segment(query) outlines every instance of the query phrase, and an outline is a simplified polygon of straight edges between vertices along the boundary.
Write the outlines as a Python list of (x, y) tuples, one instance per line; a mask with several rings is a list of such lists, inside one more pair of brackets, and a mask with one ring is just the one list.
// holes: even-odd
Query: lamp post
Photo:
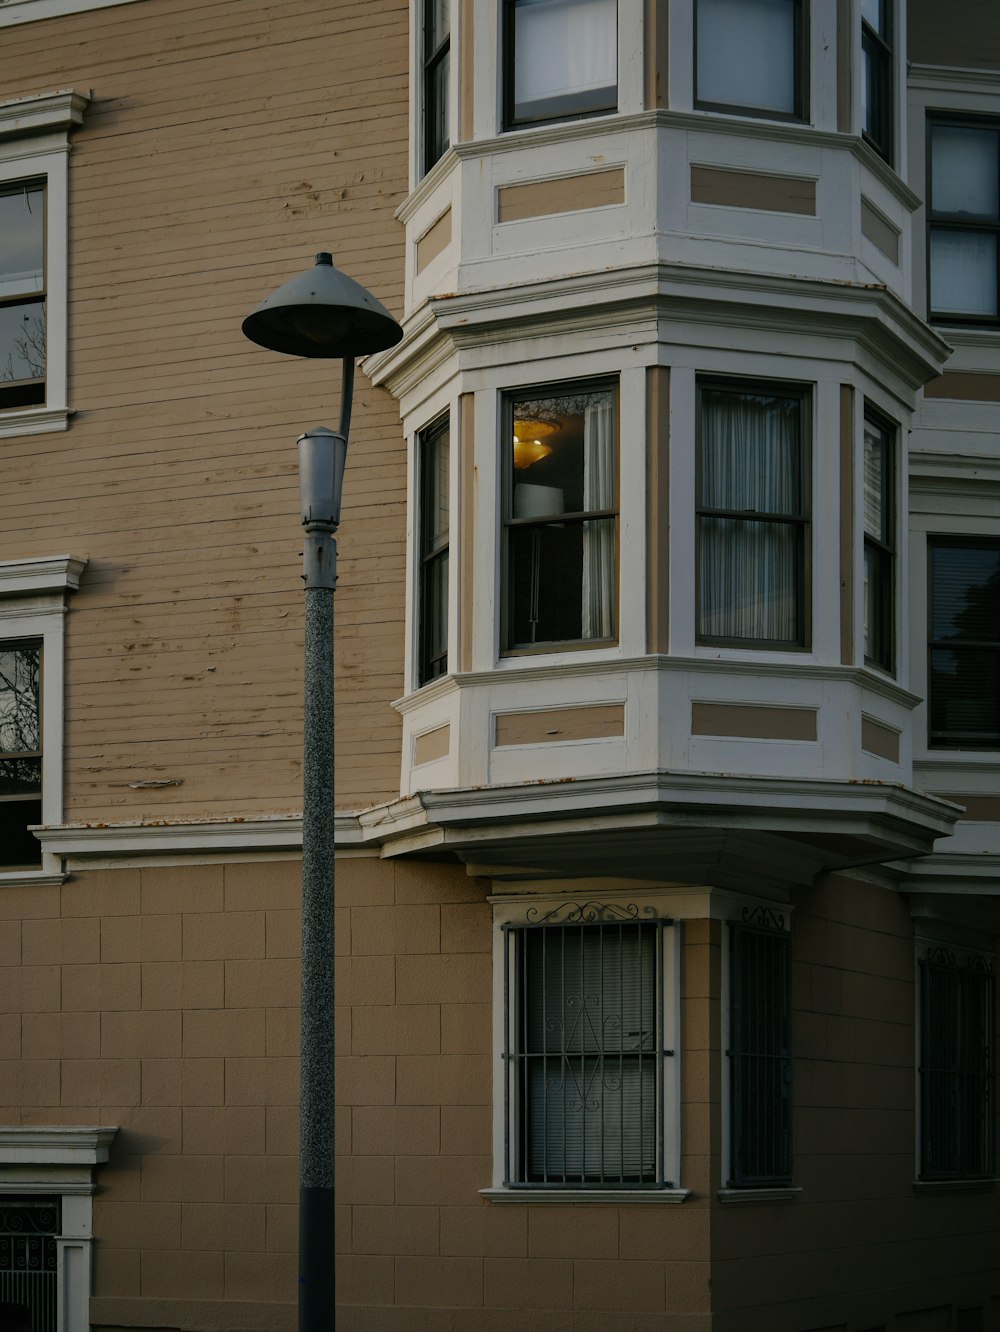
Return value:
[(355, 358), (394, 346), (403, 336), (401, 327), (369, 292), (334, 267), (330, 253), (319, 253), (314, 268), (278, 288), (243, 321), (242, 330), (249, 339), (269, 349), (294, 356), (342, 359), (341, 427), (337, 433), (323, 426), (307, 432), (297, 439), (304, 543), (305, 623), (304, 750), (302, 892), (299, 1270), (299, 1332), (325, 1332), (335, 1326), (334, 1215), (335, 1038), (334, 1033), (334, 591), (336, 584), (336, 540), (352, 404)]

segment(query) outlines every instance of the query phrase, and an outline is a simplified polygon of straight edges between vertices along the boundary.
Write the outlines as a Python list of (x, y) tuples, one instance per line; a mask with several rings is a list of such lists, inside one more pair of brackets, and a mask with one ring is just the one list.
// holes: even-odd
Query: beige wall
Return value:
[[(340, 363), (301, 362), (255, 348), (241, 336), (240, 321), (272, 288), (310, 265), (321, 248), (399, 314), (402, 300), (403, 233), (392, 212), (406, 191), (407, 11), (397, 0), (277, 7), (262, 0), (203, 7), (181, 0), (144, 2), (4, 28), (0, 52), (0, 94), (6, 100), (72, 86), (94, 94), (71, 154), (70, 403), (76, 414), (67, 433), (3, 440), (4, 483), (0, 497), (0, 560), (71, 552), (91, 559), (68, 620), (67, 818), (107, 820), (299, 810), (302, 623), (295, 437), (316, 423), (336, 424)], [(355, 807), (398, 794), (400, 726), (387, 701), (402, 692), (405, 454), (395, 403), (359, 379), (342, 523), (338, 619), (339, 803)], [(378, 55), (377, 97), (357, 79)], [(129, 785), (145, 779), (179, 783), (154, 792)]]
[(907, 13), (908, 57), (915, 62), (946, 66), (978, 66), (996, 69), (1000, 47), (1000, 11), (993, 0), (949, 0), (945, 6), (937, 0), (909, 0)]

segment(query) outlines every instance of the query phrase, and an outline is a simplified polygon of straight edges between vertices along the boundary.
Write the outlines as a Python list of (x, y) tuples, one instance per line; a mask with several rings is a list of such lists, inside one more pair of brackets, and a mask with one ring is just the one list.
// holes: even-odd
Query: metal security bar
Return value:
[(0, 1199), (0, 1300), (23, 1304), (30, 1310), (33, 1332), (57, 1332), (57, 1271), (58, 1261), (56, 1237), (61, 1228), (60, 1201), (56, 1199)]
[(937, 948), (931, 957), (920, 962), (920, 1033), (921, 1179), (987, 1178), (993, 1174), (993, 1074), (992, 1063), (994, 979), (987, 962), (973, 955), (965, 966), (958, 966), (948, 949)]
[(792, 1183), (791, 937), (782, 929), (772, 927), (768, 912), (757, 915), (763, 924), (730, 923), (730, 1046), (729, 1050), (731, 1137), (729, 1186), (734, 1187), (775, 1186)]
[(561, 922), (504, 927), (507, 943), (505, 1081), (507, 1111), (507, 1186), (652, 1189), (669, 1185), (663, 1176), (663, 1059), (674, 1052), (663, 1049), (663, 928), (665, 921), (601, 920), (602, 914), (631, 914), (629, 909), (588, 904), (584, 909), (574, 905)]

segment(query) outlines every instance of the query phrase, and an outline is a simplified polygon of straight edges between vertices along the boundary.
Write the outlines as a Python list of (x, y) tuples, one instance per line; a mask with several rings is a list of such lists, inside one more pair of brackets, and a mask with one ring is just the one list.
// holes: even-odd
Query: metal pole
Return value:
[(334, 1046), (334, 668), (333, 645), (336, 544), (328, 525), (308, 525), (306, 532), (304, 767), (302, 906), (299, 1275), (299, 1332), (324, 1332), (335, 1327), (334, 1209), (335, 1195), (334, 1158), (335, 1101)]

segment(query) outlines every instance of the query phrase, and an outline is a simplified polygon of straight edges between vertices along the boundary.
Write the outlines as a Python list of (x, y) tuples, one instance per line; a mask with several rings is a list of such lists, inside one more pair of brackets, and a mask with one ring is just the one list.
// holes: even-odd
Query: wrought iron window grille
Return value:
[(5, 1197), (0, 1199), (0, 1301), (26, 1305), (30, 1311), (33, 1332), (57, 1332), (58, 1253), (56, 1239), (61, 1229), (61, 1199)]

